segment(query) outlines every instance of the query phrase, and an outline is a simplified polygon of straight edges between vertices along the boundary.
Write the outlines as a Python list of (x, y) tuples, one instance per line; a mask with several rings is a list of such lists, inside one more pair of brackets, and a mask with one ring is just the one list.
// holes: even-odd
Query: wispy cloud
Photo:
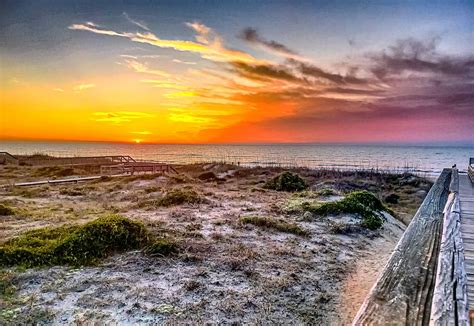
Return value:
[(203, 58), (213, 61), (224, 62), (236, 61), (245, 62), (257, 62), (259, 61), (250, 54), (240, 51), (227, 48), (223, 45), (222, 38), (210, 28), (200, 23), (187, 23), (188, 26), (194, 29), (197, 33), (196, 38), (198, 42), (183, 40), (172, 40), (162, 39), (150, 32), (118, 32), (98, 27), (93, 23), (88, 22), (80, 24), (72, 24), (67, 28), (74, 30), (86, 31), (98, 34), (112, 36), (127, 38), (134, 42), (143, 43), (162, 48), (171, 48), (180, 51), (192, 52), (198, 54)]
[(255, 28), (247, 27), (239, 33), (239, 38), (251, 44), (261, 48), (273, 54), (285, 57), (299, 60), (304, 61), (308, 61), (295, 51), (283, 44), (273, 40), (268, 40), (262, 37)]
[(151, 31), (150, 30), (146, 24), (142, 22), (135, 20), (131, 18), (130, 17), (125, 11), (123, 14), (123, 15), (129, 22), (135, 25), (144, 30), (149, 31)]
[(163, 77), (168, 77), (171, 75), (166, 72), (155, 68), (151, 68), (146, 64), (133, 59), (126, 59), (125, 62), (126, 66), (131, 69), (135, 71), (135, 72), (148, 74), (155, 75)]
[(125, 122), (129, 122), (134, 120), (146, 118), (151, 118), (155, 115), (148, 113), (144, 112), (126, 111), (119, 111), (117, 112), (94, 112), (91, 120), (99, 122), (108, 122), (118, 124)]
[(149, 131), (134, 131), (130, 133), (133, 133), (131, 134), (146, 135), (150, 135), (153, 133)]
[(179, 63), (189, 65), (194, 65), (198, 64), (196, 62), (184, 61), (177, 59), (173, 59), (172, 61), (176, 63)]
[(64, 89), (60, 88), (54, 88), (53, 91), (58, 92), (62, 92), (60, 93), (64, 92)]
[(96, 85), (91, 83), (89, 84), (80, 84), (76, 86), (73, 87), (73, 91), (79, 92), (90, 89), (94, 88)]
[(151, 85), (151, 86), (159, 88), (185, 90), (189, 89), (189, 87), (185, 85), (183, 85), (167, 80), (144, 79), (143, 79), (140, 82)]

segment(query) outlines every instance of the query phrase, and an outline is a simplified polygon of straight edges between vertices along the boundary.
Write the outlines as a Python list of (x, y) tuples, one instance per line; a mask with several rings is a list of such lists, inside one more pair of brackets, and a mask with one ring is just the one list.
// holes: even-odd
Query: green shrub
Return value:
[(179, 205), (187, 203), (192, 204), (199, 204), (202, 200), (198, 193), (196, 191), (188, 189), (180, 189), (176, 188), (170, 190), (162, 197), (156, 201), (157, 206), (166, 206), (164, 207), (170, 206)]
[(149, 236), (143, 224), (117, 215), (109, 215), (80, 226), (66, 226), (55, 228), (44, 228), (30, 231), (5, 243), (0, 249), (0, 266), (21, 265), (27, 267), (46, 265), (59, 265), (63, 264), (80, 265), (92, 264), (112, 253), (139, 248), (147, 244)]
[(281, 232), (290, 233), (298, 235), (308, 235), (308, 232), (295, 224), (289, 223), (283, 221), (275, 220), (270, 218), (253, 216), (246, 217), (242, 217), (240, 221), (244, 224), (251, 224), (257, 226), (276, 230)]
[(264, 188), (269, 189), (280, 191), (285, 191), (290, 192), (301, 191), (308, 188), (308, 186), (304, 180), (297, 174), (289, 172), (284, 172), (273, 178), (267, 182), (264, 186)]
[(377, 215), (377, 212), (383, 211), (392, 212), (387, 208), (386, 208), (374, 194), (366, 191), (358, 191), (349, 194), (349, 195), (342, 199), (334, 202), (329, 202), (319, 205), (308, 205), (303, 208), (315, 214), (322, 216), (346, 214), (344, 213), (353, 214), (359, 214), (362, 218), (361, 225), (369, 229), (375, 230), (383, 225), (383, 219)]
[(0, 216), (3, 216), (14, 215), (14, 213), (15, 213), (13, 209), (9, 207), (2, 204), (0, 204)]
[(177, 244), (172, 240), (167, 238), (161, 238), (154, 240), (145, 250), (146, 253), (150, 255), (157, 255), (168, 256), (177, 252), (178, 250)]

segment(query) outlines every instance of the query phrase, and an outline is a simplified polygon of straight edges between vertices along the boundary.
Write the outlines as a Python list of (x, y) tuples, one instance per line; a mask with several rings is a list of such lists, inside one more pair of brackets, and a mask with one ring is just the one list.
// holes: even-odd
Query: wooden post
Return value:
[(443, 209), (447, 201), (449, 184), (451, 179), (451, 169), (444, 169), (432, 187), (400, 240), (378, 279), (374, 285), (354, 320), (353, 325), (429, 325), (431, 304), (433, 294), (441, 235), (441, 231), (443, 216)]

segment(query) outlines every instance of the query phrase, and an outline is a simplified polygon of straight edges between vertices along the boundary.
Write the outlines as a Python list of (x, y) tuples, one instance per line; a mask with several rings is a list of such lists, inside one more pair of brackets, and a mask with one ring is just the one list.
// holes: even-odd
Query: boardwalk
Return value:
[(459, 190), (462, 225), (461, 231), (464, 244), (465, 256), (465, 263), (468, 281), (468, 300), (469, 310), (474, 310), (474, 187), (467, 175), (468, 174), (459, 174)]

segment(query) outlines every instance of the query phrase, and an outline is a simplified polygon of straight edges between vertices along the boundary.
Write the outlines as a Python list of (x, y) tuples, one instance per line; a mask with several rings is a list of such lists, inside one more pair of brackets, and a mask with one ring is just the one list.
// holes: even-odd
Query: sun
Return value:
[(141, 139), (134, 139), (135, 144), (139, 144), (143, 141)]

